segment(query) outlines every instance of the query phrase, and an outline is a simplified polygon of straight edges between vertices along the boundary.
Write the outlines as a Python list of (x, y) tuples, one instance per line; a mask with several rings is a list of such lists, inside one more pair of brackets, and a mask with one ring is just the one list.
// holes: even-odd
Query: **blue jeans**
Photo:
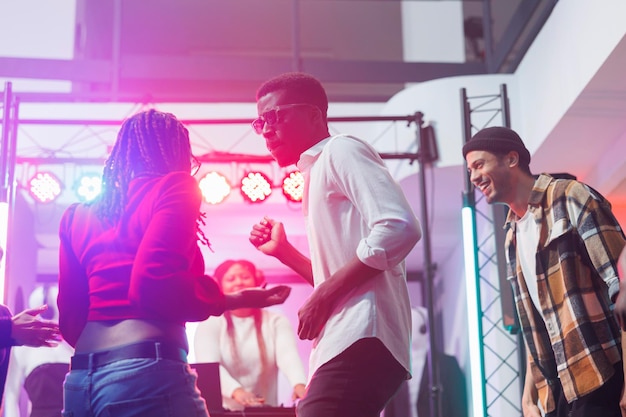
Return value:
[(140, 359), (119, 360), (113, 363), (93, 369), (73, 369), (67, 374), (64, 385), (64, 408), (61, 415), (68, 417), (209, 417), (205, 403), (196, 387), (196, 374), (192, 373), (188, 364), (178, 361), (163, 359)]
[(343, 352), (320, 367), (313, 375), (308, 385), (305, 397), (298, 402), (296, 416), (301, 417), (377, 417), (406, 378), (407, 372), (395, 359), (379, 339), (373, 338), (366, 338), (355, 342)]

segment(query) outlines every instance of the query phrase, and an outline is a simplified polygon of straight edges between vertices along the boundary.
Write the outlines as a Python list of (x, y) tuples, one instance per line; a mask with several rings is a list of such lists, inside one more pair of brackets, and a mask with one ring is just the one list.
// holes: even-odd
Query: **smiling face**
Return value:
[(235, 263), (228, 269), (222, 278), (220, 284), (221, 282), (222, 289), (225, 294), (230, 294), (239, 291), (243, 289), (255, 287), (259, 285), (257, 278), (253, 272), (249, 269), (240, 264)]
[(285, 90), (277, 90), (269, 93), (259, 98), (257, 102), (258, 113), (261, 118), (273, 110), (279, 109), (276, 113), (275, 124), (265, 123), (262, 129), (261, 133), (265, 140), (267, 148), (278, 164), (282, 167), (294, 164), (299, 160), (301, 154), (320, 140), (328, 136), (320, 132), (321, 112), (316, 106), (297, 103), (289, 99)]
[[(498, 203), (510, 204), (513, 200), (515, 190), (514, 189), (513, 174), (512, 167), (516, 165), (517, 159), (517, 155), (512, 155), (516, 157), (511, 159), (511, 153), (504, 155), (497, 155), (487, 151), (476, 150), (467, 153), (466, 158), (470, 179), (474, 186), (482, 192), (486, 198), (489, 204)], [(508, 161), (513, 161), (515, 165), (510, 165)]]

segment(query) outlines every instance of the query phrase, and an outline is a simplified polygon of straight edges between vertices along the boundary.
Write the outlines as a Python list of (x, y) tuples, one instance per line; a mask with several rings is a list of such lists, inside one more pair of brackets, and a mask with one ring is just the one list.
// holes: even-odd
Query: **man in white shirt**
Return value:
[(324, 88), (317, 79), (305, 73), (287, 73), (265, 82), (257, 92), (258, 118), (252, 123), (255, 130), (264, 137), (268, 150), (281, 167), (296, 164), (305, 179), (303, 206), (311, 259), (296, 250), (288, 241), (282, 223), (267, 217), (252, 227), (250, 242), (264, 253), (275, 257), (295, 271), (316, 288), (300, 310), (298, 334), (301, 339), (314, 340), (309, 369), (310, 378), (305, 397), (298, 403), (298, 417), (377, 417), (403, 381), (410, 377), (410, 341), (411, 315), (404, 260), (421, 236), (421, 229), (398, 183), (394, 180), (374, 148), (362, 140), (346, 135), (330, 136), (327, 123), (328, 100)]

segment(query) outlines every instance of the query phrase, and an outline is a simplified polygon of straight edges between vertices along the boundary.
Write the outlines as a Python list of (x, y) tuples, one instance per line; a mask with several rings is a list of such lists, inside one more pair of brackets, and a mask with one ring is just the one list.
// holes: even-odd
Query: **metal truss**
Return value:
[[(101, 119), (21, 118), (8, 121), (3, 124), (16, 131), (20, 139), (14, 163), (19, 167), (17, 184), (24, 184), (36, 168), (43, 166), (54, 166), (66, 176), (71, 177), (75, 171), (100, 169), (112, 147), (119, 127), (125, 117), (145, 109), (145, 105), (137, 104), (121, 110), (119, 119)], [(193, 152), (203, 164), (213, 164), (232, 165), (226, 170), (237, 171), (238, 167), (249, 168), (258, 164), (269, 166), (275, 171), (281, 171), (265, 148), (264, 141), (258, 138), (250, 126), (251, 119), (243, 118), (219, 119), (180, 119), (189, 128)], [(369, 139), (370, 143), (378, 149), (382, 158), (389, 161), (390, 169), (401, 169), (401, 161), (415, 162), (420, 157), (411, 124), (422, 123), (422, 113), (399, 116), (356, 116), (328, 118), (330, 133), (342, 131), (337, 125), (344, 123), (359, 123), (377, 124), (375, 129), (369, 128), (368, 133), (379, 132)]]
[[(519, 333), (510, 285), (507, 281), (504, 254), (504, 231), (505, 207), (498, 205), (489, 205), (482, 194), (475, 191), (466, 174), (466, 200), (474, 207), (476, 235), (475, 246), (478, 274), (477, 305), (481, 331), (479, 336), (482, 361), (482, 378), (484, 386), (484, 415), (475, 417), (521, 416), (521, 396), (525, 363), (522, 340)], [(506, 85), (502, 85), (499, 94), (471, 97), (462, 89), (462, 102), (466, 142), (475, 133), (482, 128), (497, 124), (497, 120), (501, 119), (501, 125), (510, 126)]]
[[(16, 195), (22, 204), (27, 204), (44, 246), (47, 238), (55, 235), (55, 225), (63, 207), (78, 200), (74, 189), (80, 177), (101, 174), (105, 159), (110, 153), (122, 121), (131, 115), (151, 107), (177, 114), (189, 130), (193, 153), (202, 161), (202, 171), (218, 170), (231, 180), (232, 185), (238, 184), (244, 171), (261, 170), (274, 180), (272, 185), (277, 188), (289, 169), (279, 167), (267, 152), (264, 141), (253, 132), (250, 123), (257, 110), (252, 103), (250, 108), (229, 108), (226, 113), (236, 117), (231, 119), (192, 118), (201, 115), (213, 116), (217, 114), (213, 104), (197, 107), (192, 103), (182, 108), (175, 104), (163, 103), (21, 102), (21, 94), (13, 93), (10, 82), (4, 88), (4, 102), (0, 104), (2, 139), (2, 166), (3, 202)], [(417, 173), (420, 155), (415, 130), (423, 121), (421, 112), (398, 116), (371, 116), (329, 117), (329, 127), (331, 134), (346, 130), (341, 127), (349, 122), (353, 134), (366, 139), (380, 153), (394, 176), (402, 177)], [(61, 194), (54, 204), (37, 203), (27, 191), (29, 181), (38, 171), (47, 171), (55, 175), (63, 185)], [(1, 246), (5, 251), (6, 277), (19, 276), (20, 262), (15, 260), (15, 244), (7, 242)], [(7, 280), (3, 284), (0, 280), (0, 289), (5, 288), (5, 295), (0, 294), (0, 300), (10, 304), (19, 297), (17, 292), (24, 283)], [(10, 229), (17, 214), (10, 203), (7, 224)], [(233, 193), (231, 201), (239, 201), (239, 193)], [(250, 118), (241, 117), (250, 113)], [(12, 237), (9, 229), (7, 236)]]

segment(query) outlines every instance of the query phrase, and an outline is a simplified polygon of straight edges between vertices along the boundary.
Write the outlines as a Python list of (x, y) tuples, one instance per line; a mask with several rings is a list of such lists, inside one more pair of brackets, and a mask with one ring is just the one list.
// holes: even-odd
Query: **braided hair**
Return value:
[[(192, 156), (188, 129), (172, 114), (151, 109), (136, 114), (125, 120), (121, 127), (110, 155), (105, 163), (102, 179), (102, 193), (99, 198), (94, 201), (96, 213), (101, 220), (110, 225), (117, 224), (127, 204), (129, 183), (135, 178), (142, 175), (163, 175), (176, 171), (190, 172)], [(204, 213), (199, 213), (198, 222), (198, 232), (203, 243), (208, 244), (208, 241), (201, 230), (199, 225), (204, 225)]]

